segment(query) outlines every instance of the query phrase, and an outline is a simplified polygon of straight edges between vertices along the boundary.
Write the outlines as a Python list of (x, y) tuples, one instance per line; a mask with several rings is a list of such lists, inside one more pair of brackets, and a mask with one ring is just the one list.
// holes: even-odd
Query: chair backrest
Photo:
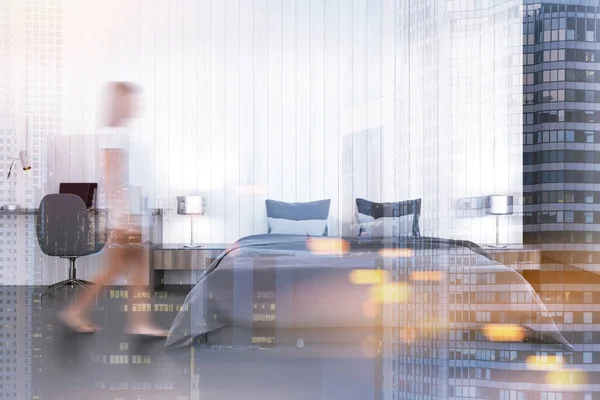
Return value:
[(94, 221), (94, 213), (88, 211), (83, 201), (79, 196), (72, 194), (50, 194), (43, 197), (40, 205), (39, 212), (36, 222), (36, 231), (38, 242), (42, 251), (49, 256), (66, 257), (79, 257), (95, 253), (101, 250), (105, 244), (99, 238), (104, 236), (97, 233), (97, 225)]

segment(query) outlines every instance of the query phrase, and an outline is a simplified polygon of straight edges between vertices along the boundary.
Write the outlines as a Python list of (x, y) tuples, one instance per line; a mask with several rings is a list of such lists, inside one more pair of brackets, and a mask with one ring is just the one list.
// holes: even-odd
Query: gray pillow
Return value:
[(316, 236), (328, 236), (327, 222), (330, 206), (330, 199), (310, 202), (298, 203), (289, 203), (266, 199), (266, 209), (269, 229), (267, 233), (280, 234), (294, 234)]
[(398, 202), (382, 203), (378, 203), (360, 198), (356, 198), (357, 209), (356, 216), (359, 229), (358, 236), (364, 235), (374, 237), (415, 236), (420, 236), (419, 224), (419, 220), (421, 208), (421, 199), (417, 199)]

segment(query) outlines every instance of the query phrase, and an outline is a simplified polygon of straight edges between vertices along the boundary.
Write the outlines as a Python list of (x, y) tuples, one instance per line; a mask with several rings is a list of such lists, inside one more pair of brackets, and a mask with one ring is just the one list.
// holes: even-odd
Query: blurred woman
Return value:
[(166, 337), (169, 332), (156, 326), (151, 320), (149, 312), (143, 309), (144, 304), (151, 301), (143, 285), (143, 279), (148, 276), (148, 248), (142, 243), (143, 219), (141, 203), (141, 192), (131, 191), (132, 183), (130, 174), (130, 170), (142, 169), (147, 170), (147, 165), (130, 165), (132, 145), (129, 135), (125, 129), (129, 120), (138, 116), (141, 108), (141, 90), (135, 85), (125, 82), (114, 82), (109, 84), (107, 92), (107, 110), (106, 121), (107, 133), (99, 134), (100, 164), (100, 187), (104, 193), (104, 206), (107, 210), (107, 258), (104, 270), (97, 276), (91, 289), (80, 294), (69, 307), (59, 314), (60, 319), (72, 330), (82, 333), (92, 333), (101, 329), (91, 321), (90, 313), (93, 303), (102, 290), (104, 285), (111, 283), (115, 277), (128, 273), (132, 280), (132, 290), (129, 294), (130, 304), (126, 326), (126, 333), (133, 334)]

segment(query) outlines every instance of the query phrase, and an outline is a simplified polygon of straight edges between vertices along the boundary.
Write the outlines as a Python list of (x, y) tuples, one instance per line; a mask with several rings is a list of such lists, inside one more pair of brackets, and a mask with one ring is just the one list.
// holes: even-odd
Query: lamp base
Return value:
[(21, 207), (16, 204), (10, 204), (2, 206), (2, 209), (6, 211), (16, 211), (20, 209), (20, 208)]
[(487, 245), (488, 248), (498, 248), (496, 249), (506, 248), (509, 246), (505, 245), (501, 245), (497, 244), (495, 245)]

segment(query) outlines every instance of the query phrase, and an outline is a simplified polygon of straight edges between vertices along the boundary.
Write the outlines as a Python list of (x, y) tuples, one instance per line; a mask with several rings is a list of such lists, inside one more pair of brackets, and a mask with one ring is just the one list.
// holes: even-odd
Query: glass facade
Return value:
[[(398, 320), (398, 327), (387, 338), (393, 362), (384, 370), (392, 377), (384, 380), (389, 398), (410, 399), (414, 398), (559, 399), (595, 399), (598, 391), (592, 383), (597, 381), (593, 366), (597, 361), (594, 349), (598, 279), (585, 270), (596, 271), (600, 259), (595, 250), (599, 242), (597, 210), (599, 183), (596, 133), (600, 119), (597, 103), (598, 77), (597, 64), (600, 36), (596, 34), (599, 8), (595, 2), (543, 2), (461, 1), (430, 4), (424, 0), (396, 4), (401, 35), (398, 41), (417, 48), (439, 39), (440, 32), (446, 32), (452, 39), (446, 41), (451, 53), (460, 49), (461, 30), (467, 40), (485, 40), (484, 26), (503, 26), (505, 37), (521, 33), (519, 53), (503, 54), (481, 50), (481, 46), (503, 46), (493, 41), (477, 43), (471, 51), (469, 63), (456, 62), (458, 70), (450, 79), (463, 92), (473, 84), (481, 87), (487, 81), (478, 74), (478, 69), (490, 55), (517, 69), (506, 69), (507, 82), (519, 82), (522, 89), (520, 129), (511, 130), (511, 123), (503, 127), (507, 131), (522, 134), (522, 139), (507, 139), (522, 148), (522, 160), (511, 162), (522, 166), (522, 209), (524, 258), (510, 260), (510, 252), (492, 251), (501, 262), (516, 270), (532, 284), (559, 329), (574, 346), (572, 350), (529, 343), (512, 344), (487, 342), (481, 333), (468, 327), (495, 319), (509, 324), (515, 316), (510, 312), (514, 304), (530, 304), (532, 294), (513, 285), (498, 291), (503, 274), (468, 274), (473, 261), (467, 258), (457, 262), (456, 271), (447, 281), (423, 287), (414, 303), (398, 307), (389, 317)], [(462, 98), (458, 91), (450, 101), (454, 106), (450, 128), (461, 127), (471, 148), (463, 152), (452, 149), (451, 153), (457, 164), (468, 165), (470, 156), (476, 158), (485, 134), (468, 136), (468, 119), (475, 119), (486, 104), (487, 96), (477, 93)], [(426, 334), (411, 335), (408, 330), (433, 316), (449, 325)], [(500, 84), (493, 89), (496, 96), (512, 87), (502, 80), (504, 73), (487, 69)], [(402, 282), (402, 271), (410, 270), (410, 262), (394, 262), (389, 267)], [(418, 91), (425, 91), (427, 86), (413, 80), (410, 84)], [(397, 57), (412, 56), (405, 48), (398, 48)], [(516, 19), (522, 24), (522, 29), (509, 30)], [(458, 134), (450, 136), (453, 145), (461, 139)], [(439, 82), (443, 72), (433, 75), (433, 82)], [(412, 62), (419, 65), (427, 60), (425, 56)], [(519, 68), (523, 71), (522, 80), (515, 76)], [(439, 102), (443, 94), (430, 97)], [(456, 197), (467, 196), (456, 189)], [(406, 112), (407, 121), (416, 117)], [(452, 70), (453, 65), (446, 64), (442, 68)], [(470, 288), (476, 278), (477, 289)]]
[[(596, 35), (599, 10), (596, 6), (572, 4), (577, 2), (543, 2), (525, 1), (523, 22), (524, 99), (524, 160), (524, 241), (550, 249), (555, 245), (571, 246), (570, 250), (583, 250), (589, 252), (590, 259), (594, 259), (594, 252), (597, 241), (594, 224), (597, 212), (594, 205), (598, 198), (594, 194), (599, 177), (592, 167), (598, 163), (596, 129), (600, 118), (596, 105), (599, 98), (596, 94), (598, 88), (597, 55), (600, 44), (600, 35)], [(594, 264), (590, 263), (585, 267), (594, 270)]]

